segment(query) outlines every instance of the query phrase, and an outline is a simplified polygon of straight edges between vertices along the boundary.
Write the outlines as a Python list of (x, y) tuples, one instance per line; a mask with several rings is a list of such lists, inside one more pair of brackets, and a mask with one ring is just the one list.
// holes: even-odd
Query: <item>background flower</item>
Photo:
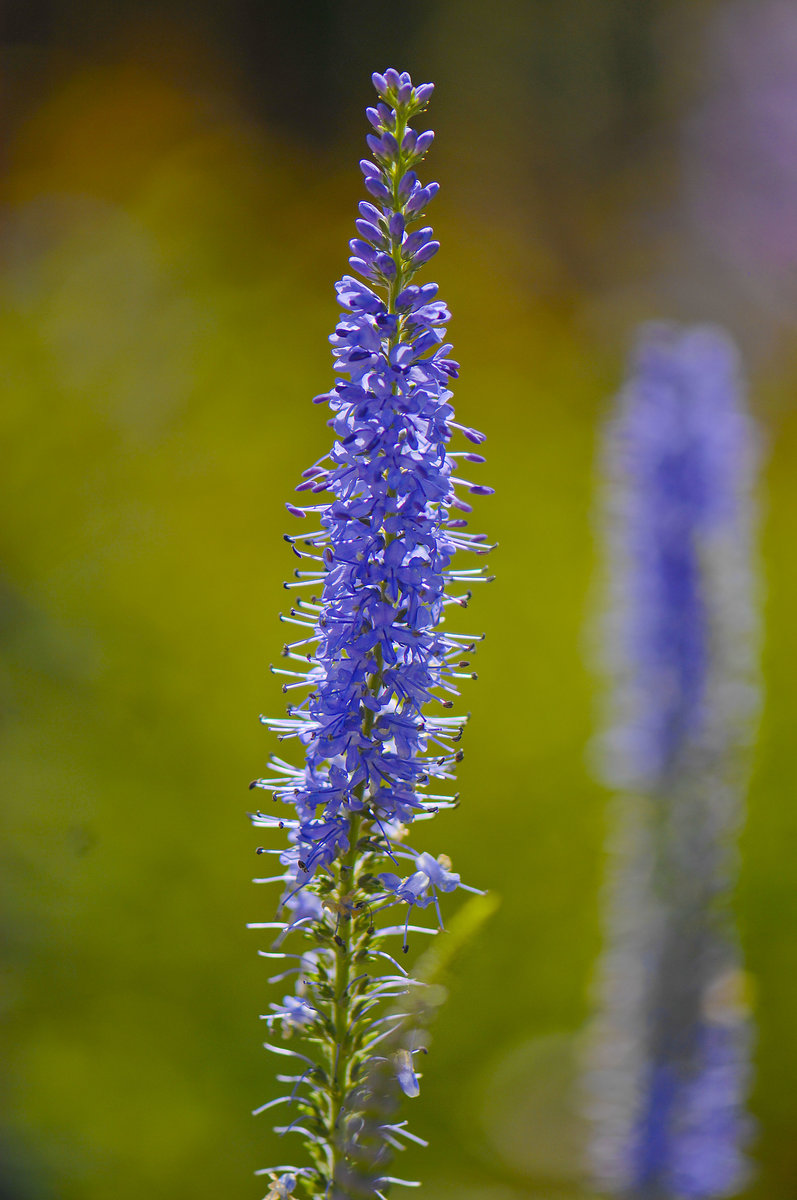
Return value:
[(606, 432), (604, 501), (612, 607), (604, 641), (612, 681), (615, 724), (604, 744), (603, 771), (627, 791), (614, 816), (613, 857), (609, 879), (600, 1007), (594, 1034), (591, 1108), (595, 1117), (594, 1162), (597, 1178), (613, 1195), (714, 1198), (737, 1193), (749, 1174), (744, 1154), (751, 1132), (746, 1110), (750, 1045), (743, 972), (731, 912), (738, 835), (756, 693), (756, 631), (752, 559), (753, 489), (758, 437), (744, 406), (736, 348), (719, 329), (682, 328), (660, 324), (641, 330), (628, 377)]

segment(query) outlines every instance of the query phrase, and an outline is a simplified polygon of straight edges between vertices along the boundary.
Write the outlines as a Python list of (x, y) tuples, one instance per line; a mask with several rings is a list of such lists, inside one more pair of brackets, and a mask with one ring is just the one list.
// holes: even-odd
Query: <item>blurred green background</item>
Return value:
[[(797, 144), (797, 78), (780, 62), (775, 123), (761, 97), (780, 45), (795, 48), (795, 6), (775, 0), (591, 0), (351, 2), (12, 0), (0, 16), (2, 125), (0, 268), (0, 705), (4, 1069), (0, 1195), (5, 1200), (261, 1197), (254, 1169), (292, 1155), (250, 1111), (274, 1093), (258, 1015), (275, 996), (247, 921), (270, 920), (276, 893), (250, 885), (258, 869), (245, 789), (274, 748), (256, 718), (285, 704), (267, 666), (281, 648), (282, 579), (291, 568), (284, 506), (302, 469), (328, 445), (324, 414), (308, 400), (329, 385), (335, 280), (343, 271), (358, 198), (370, 72), (391, 65), (438, 84), (430, 120), (438, 135), (427, 171), (443, 184), (434, 219), (443, 247), (432, 272), (455, 315), (450, 330), (463, 371), (455, 396), (461, 418), (487, 431), (492, 501), (480, 503), (475, 521), (497, 539), (496, 584), (477, 595), (467, 621), (489, 633), (466, 704), (473, 712), (461, 774), (462, 808), (428, 827), (428, 848), (449, 853), (465, 879), (501, 896), (488, 928), (458, 958), (412, 1117), (431, 1149), (407, 1154), (399, 1173), (419, 1173), (435, 1200), (585, 1200), (579, 1165), (583, 1133), (567, 1102), (597, 952), (606, 796), (589, 777), (586, 749), (598, 721), (600, 689), (583, 654), (598, 557), (591, 517), (597, 437), (638, 320), (723, 320), (740, 341), (769, 448), (762, 488), (765, 710), (755, 758), (736, 907), (755, 995), (755, 1198), (797, 1198), (797, 897), (794, 886), (796, 741), (792, 730), (797, 594), (797, 432), (794, 271), (797, 187), (787, 168)], [(762, 217), (755, 196), (779, 200)], [(722, 130), (737, 134), (729, 159)]]

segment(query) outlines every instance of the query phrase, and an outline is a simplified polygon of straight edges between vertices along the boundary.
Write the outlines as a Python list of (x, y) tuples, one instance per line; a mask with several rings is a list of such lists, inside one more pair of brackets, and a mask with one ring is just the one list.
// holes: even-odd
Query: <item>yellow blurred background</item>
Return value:
[[(448, 852), (465, 880), (498, 893), (502, 906), (453, 967), (412, 1127), (433, 1145), (407, 1154), (399, 1174), (420, 1177), (435, 1200), (586, 1200), (580, 1164), (584, 1134), (572, 1109), (573, 1071), (597, 952), (606, 796), (588, 775), (586, 747), (597, 726), (601, 688), (585, 664), (584, 643), (598, 556), (591, 515), (597, 438), (638, 320), (723, 320), (740, 341), (769, 448), (762, 491), (766, 703), (744, 833), (736, 908), (756, 997), (755, 1152), (759, 1173), (749, 1197), (797, 1198), (797, 935), (794, 698), (797, 503), (793, 264), (797, 234), (797, 184), (783, 164), (797, 147), (797, 67), (781, 60), (774, 124), (762, 96), (777, 45), (797, 46), (797, 9), (778, 0), (486, 2), (443, 0), (376, 6), (355, 2), (17, 0), (0, 17), (3, 108), (0, 263), (0, 758), (5, 1076), (0, 1144), (1, 1200), (146, 1200), (261, 1196), (254, 1169), (291, 1156), (252, 1109), (274, 1093), (258, 1015), (275, 996), (246, 921), (270, 920), (277, 894), (250, 885), (258, 869), (245, 789), (274, 747), (256, 719), (285, 705), (267, 666), (281, 648), (282, 579), (291, 569), (284, 507), (303, 468), (324, 452), (330, 431), (309, 398), (329, 386), (335, 279), (344, 272), (360, 183), (370, 71), (391, 65), (438, 84), (429, 119), (438, 136), (426, 170), (443, 185), (434, 219), (443, 248), (431, 272), (453, 312), (460, 417), (488, 433), (486, 480), (499, 488), (474, 521), (498, 540), (495, 585), (476, 596), (467, 619), (488, 634), (465, 705), (473, 711), (460, 778), (463, 807), (429, 827), (429, 849)], [(775, 190), (779, 204), (759, 214), (756, 199)]]

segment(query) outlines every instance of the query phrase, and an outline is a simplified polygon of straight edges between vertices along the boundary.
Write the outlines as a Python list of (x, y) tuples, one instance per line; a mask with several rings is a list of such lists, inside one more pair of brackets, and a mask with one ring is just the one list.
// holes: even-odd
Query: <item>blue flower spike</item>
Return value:
[(643, 327), (630, 376), (606, 434), (607, 524), (612, 603), (603, 639), (614, 696), (613, 724), (603, 744), (603, 774), (620, 791), (615, 816), (599, 1016), (596, 1021), (591, 1089), (595, 1130), (593, 1164), (599, 1191), (629, 1200), (709, 1200), (738, 1194), (750, 1172), (744, 1151), (751, 1127), (744, 1107), (748, 1083), (750, 1030), (746, 980), (730, 910), (749, 745), (757, 702), (756, 623), (751, 555), (758, 434), (744, 404), (736, 348), (720, 329), (659, 324)]
[[(272, 757), (268, 775), (250, 785), (271, 795), (269, 810), (251, 814), (255, 827), (286, 830), (288, 846), (259, 850), (278, 859), (278, 873), (260, 882), (281, 883), (280, 919), (251, 926), (276, 931), (274, 949), (260, 953), (283, 964), (275, 980), (295, 979), (295, 990), (263, 1018), (292, 1044), (265, 1044), (272, 1053), (289, 1058), (296, 1073), (278, 1076), (288, 1093), (255, 1111), (285, 1103), (289, 1117), (278, 1133), (299, 1135), (307, 1153), (307, 1166), (271, 1168), (269, 1200), (295, 1195), (331, 1198), (382, 1196), (398, 1180), (384, 1172), (394, 1151), (418, 1139), (393, 1117), (400, 1098), (419, 1094), (412, 1023), (400, 1010), (420, 985), (385, 947), (398, 935), (406, 952), (410, 933), (442, 929), (439, 894), (465, 887), (447, 859), (410, 846), (410, 827), (458, 804), (451, 790), (466, 718), (451, 713), (480, 637), (449, 631), (446, 618), (467, 607), (473, 584), (488, 579), (482, 566), (461, 566), (462, 555), (484, 556), (491, 548), (483, 536), (468, 531), (466, 493), (485, 495), (493, 490), (459, 478), (460, 463), (483, 463), (481, 455), (449, 448), (455, 435), (480, 445), (484, 435), (455, 423), (450, 386), (459, 372), (444, 330), (449, 314), (435, 284), (415, 280), (440, 247), (425, 217), (439, 185), (420, 182), (417, 172), (434, 139), (431, 131), (416, 132), (409, 124), (423, 113), (434, 89), (391, 69), (372, 77), (379, 101), (367, 110), (369, 158), (360, 163), (369, 199), (360, 203), (348, 274), (336, 286), (341, 315), (331, 338), (336, 377), (333, 389), (314, 399), (331, 409), (332, 450), (304, 472), (289, 513), (306, 520), (308, 531), (286, 537), (300, 562), (287, 586), (296, 599), (282, 619), (296, 635), (284, 648), (283, 691), (294, 700), (283, 719), (261, 718), (281, 742), (298, 740), (302, 762)], [(410, 926), (410, 912), (434, 905), (438, 927)]]

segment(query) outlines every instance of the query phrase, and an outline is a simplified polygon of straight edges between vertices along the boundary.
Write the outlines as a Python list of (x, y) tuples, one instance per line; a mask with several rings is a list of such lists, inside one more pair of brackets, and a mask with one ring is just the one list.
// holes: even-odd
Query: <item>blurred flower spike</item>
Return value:
[(642, 330), (631, 372), (606, 437), (606, 528), (612, 601), (602, 644), (610, 649), (605, 665), (613, 681), (613, 723), (602, 748), (601, 765), (609, 783), (626, 791), (618, 798), (610, 874), (600, 1014), (596, 1023), (590, 1088), (596, 1125), (594, 1167), (600, 1189), (633, 1200), (705, 1200), (737, 1194), (749, 1173), (743, 1150), (750, 1134), (745, 1108), (750, 1038), (745, 979), (729, 906), (735, 875), (734, 839), (740, 822), (746, 760), (756, 706), (756, 625), (751, 554), (753, 519), (752, 489), (758, 454), (758, 434), (744, 406), (735, 347), (719, 329), (649, 325)]
[(415, 1137), (389, 1119), (401, 1093), (417, 1095), (413, 1033), (393, 1003), (420, 986), (384, 947), (392, 938), (438, 931), (408, 924), (412, 907), (439, 906), (438, 893), (465, 887), (446, 861), (407, 845), (410, 826), (458, 803), (451, 790), (465, 718), (449, 714), (461, 680), (473, 678), (468, 657), (481, 637), (444, 631), (445, 616), (467, 606), (473, 584), (486, 578), (482, 567), (453, 565), (460, 552), (482, 557), (490, 548), (483, 536), (468, 532), (465, 492), (487, 495), (492, 489), (460, 479), (457, 462), (481, 463), (480, 454), (449, 449), (455, 433), (480, 444), (484, 435), (455, 423), (449, 386), (459, 371), (444, 337), (449, 314), (433, 283), (415, 284), (415, 276), (440, 248), (424, 218), (439, 185), (420, 183), (416, 171), (433, 142), (432, 131), (416, 133), (409, 123), (424, 111), (434, 88), (391, 70), (373, 76), (379, 103), (368, 109), (370, 158), (360, 162), (370, 200), (361, 202), (349, 261), (358, 278), (346, 274), (336, 287), (342, 313), (331, 340), (336, 370), (335, 386), (315, 400), (329, 405), (335, 441), (330, 453), (305, 471), (298, 492), (328, 496), (318, 503), (289, 504), (288, 511), (317, 525), (302, 536), (286, 536), (301, 564), (286, 586), (297, 599), (282, 620), (299, 632), (282, 652), (293, 668), (274, 670), (285, 679), (283, 692), (303, 694), (284, 719), (262, 718), (281, 740), (297, 739), (304, 755), (300, 766), (274, 756), (269, 775), (252, 783), (292, 815), (256, 812), (255, 826), (288, 830), (288, 848), (262, 850), (278, 856), (282, 872), (265, 882), (282, 882), (281, 920), (253, 926), (279, 930), (271, 957), (283, 957), (283, 942), (294, 935), (313, 949), (284, 957), (298, 987), (264, 1019), (302, 1040), (302, 1052), (278, 1045), (267, 1048), (295, 1060), (297, 1074), (278, 1077), (290, 1085), (288, 1094), (261, 1107), (286, 1103), (291, 1119), (277, 1130), (303, 1138), (311, 1166), (290, 1171), (301, 1194), (329, 1197), (382, 1196), (394, 1179), (384, 1173), (392, 1151)]

